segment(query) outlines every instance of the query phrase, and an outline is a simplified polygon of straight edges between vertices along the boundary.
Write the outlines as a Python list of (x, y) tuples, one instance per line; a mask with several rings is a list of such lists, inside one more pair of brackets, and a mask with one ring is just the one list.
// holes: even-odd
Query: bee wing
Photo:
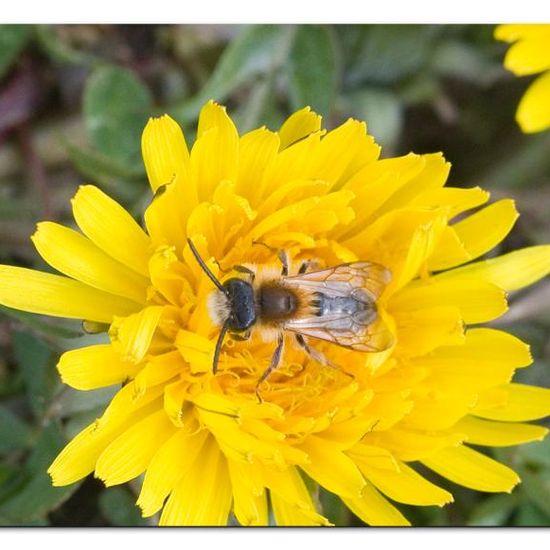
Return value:
[(378, 299), (387, 285), (391, 280), (391, 274), (388, 269), (378, 264), (370, 262), (353, 262), (318, 271), (314, 271), (290, 277), (284, 277), (285, 284), (302, 288), (315, 292), (320, 292), (332, 297), (344, 297), (353, 296), (360, 300), (360, 292), (365, 292), (374, 302)]
[(386, 350), (393, 345), (394, 337), (382, 320), (378, 318), (368, 324), (359, 322), (349, 315), (342, 315), (329, 317), (325, 316), (319, 317), (315, 316), (286, 321), (284, 329), (306, 336), (330, 342), (340, 346), (363, 352), (378, 352)]
[(390, 347), (393, 343), (394, 337), (376, 312), (376, 302), (391, 279), (391, 272), (381, 265), (370, 262), (353, 262), (322, 270), (284, 278), (284, 284), (310, 292), (318, 292), (330, 298), (340, 297), (345, 298), (353, 298), (368, 305), (367, 312), (353, 315), (340, 311), (329, 314), (301, 316), (285, 322), (285, 329), (310, 337), (327, 341), (359, 351), (371, 352), (382, 351)]

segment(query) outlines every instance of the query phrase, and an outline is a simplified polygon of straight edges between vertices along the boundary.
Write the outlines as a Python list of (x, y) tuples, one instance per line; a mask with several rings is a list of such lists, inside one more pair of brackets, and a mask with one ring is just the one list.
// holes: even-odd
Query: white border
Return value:
[(280, 550), (283, 544), (295, 549), (312, 548), (319, 550), (341, 548), (348, 550), (359, 550), (396, 547), (408, 550), (462, 550), (466, 547), (481, 548), (488, 546), (494, 547), (504, 543), (506, 548), (515, 547), (542, 548), (549, 535), (547, 529), (469, 528), (456, 529), (452, 528), (402, 528), (396, 529), (374, 528), (266, 528), (259, 529), (223, 528), (212, 529), (192, 528), (146, 528), (136, 529), (114, 528), (90, 529), (61, 529), (49, 528), (11, 529), (2, 529), (2, 547), (25, 547), (27, 543), (44, 550), (60, 550), (64, 549), (95, 550), (99, 547), (108, 548), (117, 542), (125, 548), (150, 550), (162, 543), (177, 548), (213, 548), (217, 550)]
[(187, 23), (348, 23), (487, 23), (510, 22), (550, 22), (550, 3), (543, 0), (522, 0), (518, 2), (467, 0), (438, 1), (434, 0), (156, 0), (152, 2), (127, 2), (112, 0), (95, 0), (91, 2), (78, 2), (66, 0), (18, 0), (14, 2), (3, 2), (0, 19), (4, 23)]

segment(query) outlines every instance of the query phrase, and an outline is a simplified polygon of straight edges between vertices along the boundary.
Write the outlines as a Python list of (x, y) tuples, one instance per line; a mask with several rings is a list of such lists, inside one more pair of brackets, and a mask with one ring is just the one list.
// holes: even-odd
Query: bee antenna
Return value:
[(227, 294), (226, 290), (220, 282), (211, 271), (207, 266), (203, 259), (202, 259), (190, 238), (187, 238), (187, 241), (194, 256), (200, 266), (207, 275), (219, 290), (226, 294)]
[(213, 372), (215, 375), (217, 371), (219, 358), (225, 335), (229, 327), (230, 319), (227, 319), (223, 325), (217, 340), (213, 360)]

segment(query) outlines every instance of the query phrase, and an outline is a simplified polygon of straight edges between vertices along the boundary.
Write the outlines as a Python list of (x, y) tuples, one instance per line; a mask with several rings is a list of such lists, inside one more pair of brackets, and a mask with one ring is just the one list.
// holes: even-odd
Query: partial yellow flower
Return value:
[(509, 24), (498, 26), (495, 31), (495, 38), (513, 44), (507, 52), (504, 63), (506, 68), (518, 76), (525, 76), (543, 72), (528, 88), (521, 100), (516, 113), (516, 120), (524, 133), (534, 133), (547, 129), (550, 125), (550, 25), (540, 24)]
[[(488, 492), (509, 492), (520, 481), (513, 470), (480, 452), (475, 446), (507, 446), (542, 439), (548, 430), (531, 422), (550, 414), (550, 390), (512, 383), (513, 372), (532, 363), (528, 345), (506, 332), (481, 326), (507, 311), (507, 292), (526, 287), (550, 272), (550, 246), (531, 247), (488, 260), (478, 259), (504, 239), (518, 217), (513, 201), (505, 199), (485, 206), (490, 195), (481, 189), (444, 187), (450, 167), (441, 154), (410, 155), (380, 160), (380, 150), (361, 121), (349, 120), (331, 132), (321, 129), (321, 118), (307, 108), (293, 114), (276, 133), (262, 127), (240, 136), (224, 108), (210, 101), (200, 114), (196, 143), (189, 152), (181, 128), (168, 116), (150, 120), (143, 133), (143, 156), (154, 196), (145, 213), (145, 230), (118, 204), (91, 184), (80, 187), (71, 204), (79, 232), (50, 222), (40, 223), (32, 239), (42, 257), (63, 275), (57, 275), (0, 265), (0, 303), (27, 311), (108, 324), (104, 343), (65, 352), (57, 365), (64, 383), (81, 390), (123, 384), (103, 414), (73, 439), (48, 469), (55, 486), (70, 484), (92, 473), (110, 487), (143, 475), (138, 503), (145, 517), (161, 512), (161, 525), (225, 525), (232, 514), (241, 525), (267, 525), (271, 516), (278, 525), (328, 525), (311, 491), (312, 481), (340, 497), (353, 513), (370, 525), (408, 525), (395, 503), (439, 507), (452, 501), (452, 495), (418, 473), (420, 464), (465, 487)], [(287, 336), (282, 363), (258, 388), (258, 381), (270, 363), (275, 345), (253, 330), (249, 341), (225, 340), (215, 374), (212, 361), (220, 328), (214, 322), (207, 302), (216, 288), (193, 256), (188, 238), (219, 281), (248, 276), (231, 268), (243, 263), (255, 270), (281, 272), (277, 249), (288, 252), (291, 276), (305, 260), (314, 260), (320, 269), (360, 260), (379, 264), (391, 272), (391, 280), (377, 301), (378, 314), (391, 333), (394, 344), (380, 352), (360, 352), (314, 338), (307, 339), (313, 358)], [(317, 362), (322, 352), (336, 369)]]

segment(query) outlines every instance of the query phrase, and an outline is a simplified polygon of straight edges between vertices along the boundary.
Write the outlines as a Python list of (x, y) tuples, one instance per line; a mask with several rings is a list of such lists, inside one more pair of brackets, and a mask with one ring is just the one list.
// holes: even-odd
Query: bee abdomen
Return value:
[(332, 318), (341, 316), (350, 318), (361, 324), (367, 324), (373, 321), (377, 315), (375, 302), (368, 300), (364, 300), (364, 297), (360, 300), (352, 296), (331, 296), (321, 293), (316, 293), (315, 297), (310, 303), (314, 310), (315, 315), (321, 317)]

